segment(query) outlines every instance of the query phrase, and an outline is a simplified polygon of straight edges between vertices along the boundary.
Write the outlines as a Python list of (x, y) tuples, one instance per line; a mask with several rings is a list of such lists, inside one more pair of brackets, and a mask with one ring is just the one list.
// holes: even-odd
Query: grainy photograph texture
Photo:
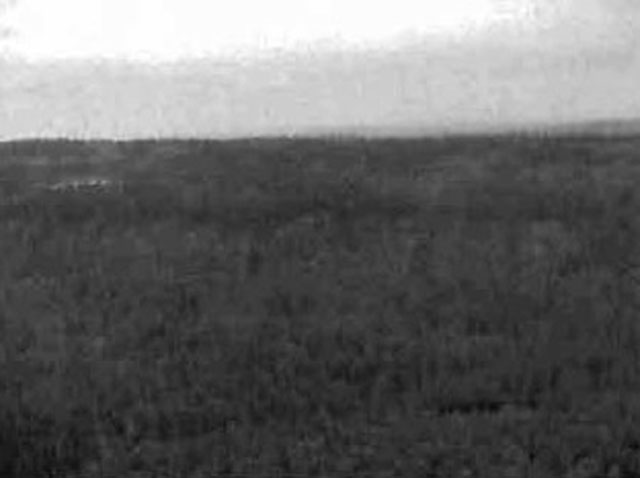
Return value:
[(4, 478), (294, 478), (640, 478), (640, 39), (640, 1), (632, 0), (57, 0), (0, 0), (0, 476)]

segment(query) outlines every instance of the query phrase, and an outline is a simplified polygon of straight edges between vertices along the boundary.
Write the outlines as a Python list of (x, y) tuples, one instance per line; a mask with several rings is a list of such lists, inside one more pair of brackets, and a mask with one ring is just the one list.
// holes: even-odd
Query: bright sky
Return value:
[(640, 117), (640, 0), (0, 0), (0, 139), (27, 136), (118, 137), (179, 136), (236, 136), (278, 133), (305, 133), (320, 128), (409, 126), (454, 129), (462, 125), (511, 125), (518, 123)]
[(462, 37), (480, 33), (485, 30), (519, 24), (523, 27), (532, 23), (541, 0), (231, 0), (19, 0), (6, 16), (5, 21), (13, 32), (8, 49), (10, 53), (33, 60), (98, 57), (152, 60), (171, 60), (191, 57), (249, 55), (275, 49), (297, 49), (320, 44), (331, 46), (369, 48), (422, 36)]

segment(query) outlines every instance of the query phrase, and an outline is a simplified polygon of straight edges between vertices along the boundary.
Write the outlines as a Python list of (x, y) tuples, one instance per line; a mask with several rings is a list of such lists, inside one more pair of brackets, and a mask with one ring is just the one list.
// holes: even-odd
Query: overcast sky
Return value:
[(236, 0), (223, 2), (214, 0), (0, 0), (0, 138), (39, 136), (106, 137), (177, 136), (235, 136), (277, 133), (305, 133), (319, 127), (386, 126), (454, 128), (458, 125), (506, 125), (518, 123), (640, 117), (640, 23), (640, 0)]

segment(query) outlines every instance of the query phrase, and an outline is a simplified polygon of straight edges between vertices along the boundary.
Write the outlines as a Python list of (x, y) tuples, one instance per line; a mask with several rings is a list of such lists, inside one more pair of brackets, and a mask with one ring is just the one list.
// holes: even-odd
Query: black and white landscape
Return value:
[(640, 92), (640, 10), (633, 0), (325, 1), (235, 0), (231, 6), (205, 0), (17, 0), (0, 2), (0, 301), (0, 477), (427, 477), (628, 478), (640, 475)]

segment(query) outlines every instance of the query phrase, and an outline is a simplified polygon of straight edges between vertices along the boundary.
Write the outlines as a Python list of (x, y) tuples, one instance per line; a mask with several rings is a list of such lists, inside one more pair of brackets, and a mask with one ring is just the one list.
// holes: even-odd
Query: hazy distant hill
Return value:
[(499, 124), (485, 125), (474, 123), (444, 126), (432, 125), (370, 125), (337, 127), (316, 129), (312, 134), (325, 135), (380, 137), (410, 137), (433, 136), (480, 135), (540, 134), (566, 136), (592, 136), (615, 137), (640, 136), (640, 118), (638, 119), (612, 120), (602, 120), (557, 124), (536, 123), (510, 124)]
[(640, 137), (640, 118), (637, 119), (619, 119), (564, 123), (481, 124), (477, 123), (460, 123), (448, 125), (429, 124), (347, 125), (308, 128), (296, 131), (283, 130), (271, 134), (254, 137), (198, 138), (160, 138), (156, 139), (142, 138), (134, 140), (98, 139), (79, 139), (27, 138), (13, 141), (0, 139), (0, 159), (16, 154), (29, 156), (48, 155), (85, 155), (98, 152), (108, 155), (117, 150), (116, 143), (127, 144), (127, 148), (144, 148), (149, 145), (160, 142), (168, 144), (215, 141), (225, 142), (246, 139), (300, 137), (314, 138), (323, 137), (410, 138), (473, 136), (543, 135), (547, 136), (628, 137)]
[(552, 130), (562, 133), (577, 135), (583, 134), (588, 135), (617, 136), (615, 137), (630, 136), (640, 136), (640, 119), (631, 119), (629, 120), (603, 120), (557, 126)]

